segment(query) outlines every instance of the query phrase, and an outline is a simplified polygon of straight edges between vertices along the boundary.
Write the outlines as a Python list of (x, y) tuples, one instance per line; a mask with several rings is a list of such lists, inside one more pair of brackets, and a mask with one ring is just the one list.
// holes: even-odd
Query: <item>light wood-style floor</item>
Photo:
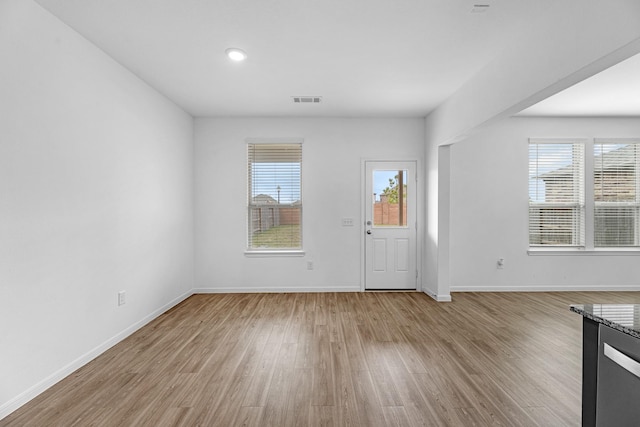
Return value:
[(181, 303), (3, 420), (0, 426), (431, 426), (443, 425), (458, 426), (576, 426), (580, 424), (581, 391), (581, 317), (567, 309), (570, 303), (597, 302), (640, 302), (639, 293), (454, 293), (452, 303), (437, 303), (422, 293), (375, 293), (263, 294), (229, 294), (195, 295)]

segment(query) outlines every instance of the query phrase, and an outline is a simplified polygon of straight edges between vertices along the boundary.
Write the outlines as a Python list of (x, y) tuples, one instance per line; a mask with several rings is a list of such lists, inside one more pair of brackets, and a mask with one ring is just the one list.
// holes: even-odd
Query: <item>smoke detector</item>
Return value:
[(320, 103), (323, 97), (319, 96), (293, 96), (292, 98), (294, 103)]

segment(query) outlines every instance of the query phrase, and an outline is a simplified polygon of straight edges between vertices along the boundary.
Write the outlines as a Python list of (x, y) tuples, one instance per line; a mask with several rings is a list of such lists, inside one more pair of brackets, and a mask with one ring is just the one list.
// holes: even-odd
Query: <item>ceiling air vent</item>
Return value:
[(489, 10), (490, 5), (488, 4), (474, 4), (472, 9), (471, 12), (472, 13), (484, 13)]
[(320, 103), (322, 99), (322, 97), (318, 96), (295, 96), (293, 97), (292, 98), (294, 103)]

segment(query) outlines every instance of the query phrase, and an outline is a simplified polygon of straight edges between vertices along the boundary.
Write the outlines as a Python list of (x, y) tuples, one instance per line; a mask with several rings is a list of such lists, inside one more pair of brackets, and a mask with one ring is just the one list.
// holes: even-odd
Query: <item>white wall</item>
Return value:
[[(640, 290), (640, 254), (623, 256), (551, 256), (528, 256), (528, 138), (581, 137), (640, 137), (640, 122), (637, 118), (619, 119), (591, 118), (581, 119), (555, 118), (510, 118), (451, 147), (451, 185), (450, 258), (451, 291), (518, 290)], [(496, 268), (497, 258), (505, 258), (505, 267), (502, 271)]]
[[(424, 119), (326, 119), (266, 118), (262, 119), (196, 119), (196, 292), (292, 290), (297, 291), (314, 291), (333, 290), (356, 291), (361, 289), (360, 255), (363, 230), (360, 225), (361, 209), (361, 159), (422, 159), (424, 146)], [(303, 137), (303, 245), (307, 256), (298, 258), (254, 258), (245, 256), (246, 243), (247, 191), (246, 142), (247, 137), (256, 138)], [(355, 227), (341, 227), (342, 217), (354, 217)], [(314, 261), (314, 270), (306, 270), (306, 260)], [(425, 217), (421, 207), (419, 217)]]
[(451, 285), (438, 279), (450, 277), (438, 272), (438, 264), (448, 264), (443, 258), (449, 255), (439, 251), (440, 239), (449, 237), (450, 233), (438, 220), (438, 203), (447, 196), (439, 194), (438, 151), (441, 145), (454, 143), (547, 97), (640, 52), (640, 3), (636, 0), (611, 0), (605, 8), (599, 0), (573, 0), (556, 3), (542, 21), (529, 23), (530, 31), (521, 38), (513, 40), (504, 50), (426, 118), (425, 134), (427, 169), (427, 239), (425, 243), (425, 263), (427, 274), (422, 288), (439, 299), (446, 299)]
[[(0, 203), (0, 418), (40, 392), (191, 292), (193, 281), (193, 210), (192, 205), (193, 119), (35, 3), (23, 0), (0, 1)], [(127, 303), (118, 308), (117, 291), (126, 290)]]
[(511, 40), (507, 47), (472, 78), (461, 86), (459, 90), (436, 109), (428, 118), (428, 138), (439, 145), (449, 143), (483, 124), (499, 118), (507, 117), (549, 96), (640, 52), (640, 3), (636, 0), (610, 0), (605, 8), (600, 0), (566, 0), (554, 4), (537, 23), (531, 21), (529, 31), (520, 38)]

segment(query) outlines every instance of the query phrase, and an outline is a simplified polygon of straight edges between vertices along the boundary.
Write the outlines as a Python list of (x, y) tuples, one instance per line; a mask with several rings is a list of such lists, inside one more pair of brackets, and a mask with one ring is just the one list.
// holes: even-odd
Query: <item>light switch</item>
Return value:
[(343, 227), (348, 226), (353, 226), (354, 224), (353, 218), (342, 218), (342, 225)]

